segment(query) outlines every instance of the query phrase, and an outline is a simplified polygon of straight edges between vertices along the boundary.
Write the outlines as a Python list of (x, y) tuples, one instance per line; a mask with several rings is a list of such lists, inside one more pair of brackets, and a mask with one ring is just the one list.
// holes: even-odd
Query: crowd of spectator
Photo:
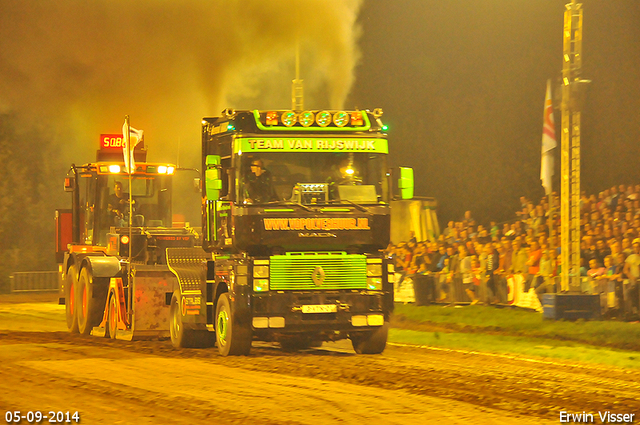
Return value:
[[(451, 301), (451, 282), (456, 278), (461, 279), (464, 290), (472, 305), (481, 301), (492, 303), (505, 302), (507, 290), (506, 278), (511, 275), (523, 275), (525, 292), (532, 288), (541, 297), (544, 292), (565, 292), (570, 288), (560, 288), (556, 277), (561, 273), (560, 202), (557, 193), (552, 193), (553, 210), (549, 204), (549, 197), (544, 197), (536, 205), (524, 197), (520, 198), (521, 208), (516, 212), (514, 220), (501, 224), (491, 221), (488, 226), (477, 223), (468, 210), (460, 221), (449, 221), (436, 241), (419, 241), (412, 235), (409, 241), (389, 246), (386, 251), (393, 259), (401, 281), (406, 278), (433, 274), (437, 277), (434, 298), (442, 303)], [(640, 184), (614, 186), (595, 195), (582, 194), (580, 203), (581, 219), (581, 276), (590, 277), (592, 293), (613, 292), (620, 311), (628, 315), (637, 315), (639, 302), (638, 279), (640, 275)], [(479, 282), (485, 279), (487, 294), (482, 301), (478, 297)]]

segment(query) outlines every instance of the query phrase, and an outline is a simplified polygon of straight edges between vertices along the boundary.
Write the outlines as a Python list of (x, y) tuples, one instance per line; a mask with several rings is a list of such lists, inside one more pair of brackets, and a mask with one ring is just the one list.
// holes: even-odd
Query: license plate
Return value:
[(333, 304), (328, 304), (330, 305), (303, 305), (302, 308), (302, 313), (332, 313), (337, 312), (337, 305)]

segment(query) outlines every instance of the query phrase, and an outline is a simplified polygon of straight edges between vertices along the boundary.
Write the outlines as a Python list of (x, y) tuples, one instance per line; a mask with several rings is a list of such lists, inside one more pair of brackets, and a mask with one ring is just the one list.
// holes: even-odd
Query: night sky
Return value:
[[(468, 208), (480, 222), (511, 220), (523, 194), (537, 202), (544, 193), (539, 180), (544, 98), (547, 78), (556, 83), (562, 67), (562, 24), (566, 0), (342, 0), (205, 2), (190, 0), (91, 1), (0, 0), (0, 113), (20, 116), (25, 127), (41, 128), (60, 149), (61, 161), (81, 163), (93, 160), (99, 134), (118, 132), (127, 113), (134, 127), (144, 129), (151, 160), (178, 161), (184, 166), (198, 166), (200, 121), (203, 116), (215, 116), (224, 108), (289, 108), (296, 34), (300, 34), (301, 64), (306, 108), (382, 108), (389, 133), (392, 166), (413, 166), (416, 178), (416, 195), (438, 198), (440, 220), (459, 219)], [(584, 0), (583, 78), (591, 80), (582, 119), (582, 187), (592, 193), (619, 183), (640, 183), (640, 1)], [(559, 184), (559, 150), (556, 151), (555, 189)], [(559, 143), (560, 115), (556, 110), (555, 120)], [(60, 203), (68, 199), (61, 190)]]
[[(519, 204), (519, 196), (524, 195), (537, 202), (544, 193), (539, 180), (543, 106), (547, 79), (556, 84), (562, 65), (562, 26), (565, 1), (549, 0), (524, 1), (506, 0), (420, 0), (392, 1), (372, 0), (365, 3), (359, 16), (364, 29), (361, 43), (362, 61), (356, 72), (356, 83), (347, 104), (382, 106), (385, 112), (384, 120), (390, 127), (390, 146), (393, 165), (411, 166), (416, 170), (416, 195), (438, 198), (440, 219), (460, 219), (467, 208), (481, 221), (510, 219)], [(582, 116), (582, 187), (591, 194), (620, 183), (640, 183), (640, 1), (583, 1), (583, 3), (583, 78), (592, 80)], [(560, 159), (558, 146), (554, 188), (559, 190)], [(555, 118), (558, 143), (560, 147), (560, 113), (556, 111)]]

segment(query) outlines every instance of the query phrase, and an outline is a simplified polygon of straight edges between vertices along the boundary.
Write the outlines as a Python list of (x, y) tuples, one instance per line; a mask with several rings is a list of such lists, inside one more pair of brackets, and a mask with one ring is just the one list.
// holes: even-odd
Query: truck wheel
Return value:
[(379, 327), (372, 331), (364, 333), (355, 333), (350, 336), (352, 343), (352, 345), (356, 353), (361, 354), (379, 354), (383, 352), (386, 346), (388, 334), (389, 323), (385, 322), (383, 326)]
[(103, 315), (106, 301), (106, 293), (102, 295), (106, 290), (101, 279), (95, 279), (87, 267), (84, 267), (80, 273), (80, 277), (78, 281), (76, 296), (76, 306), (78, 326), (79, 332), (84, 335), (89, 335), (94, 327), (98, 325)]
[(112, 294), (109, 301), (108, 307), (107, 322), (106, 327), (108, 336), (112, 339), (116, 339), (117, 331), (118, 331), (117, 327), (118, 319), (118, 308), (115, 294)]
[(248, 355), (251, 349), (252, 335), (251, 329), (246, 326), (242, 326), (233, 320), (228, 293), (222, 293), (217, 301), (215, 326), (216, 334), (216, 340), (220, 354), (224, 356), (233, 355)]
[(77, 269), (75, 265), (71, 265), (67, 271), (64, 285), (66, 318), (67, 326), (71, 333), (78, 333), (77, 309), (76, 304), (76, 296), (78, 279), (77, 278)]

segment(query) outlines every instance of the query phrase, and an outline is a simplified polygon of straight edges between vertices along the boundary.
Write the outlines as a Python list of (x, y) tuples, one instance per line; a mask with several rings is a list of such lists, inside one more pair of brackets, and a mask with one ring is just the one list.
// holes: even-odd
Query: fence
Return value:
[(37, 292), (58, 291), (60, 275), (58, 271), (42, 271), (38, 272), (14, 272), (10, 277), (10, 289), (12, 293), (17, 292)]
[[(552, 277), (546, 278), (538, 276), (527, 277), (521, 274), (509, 275), (494, 275), (492, 282), (485, 276), (480, 277), (470, 286), (463, 283), (462, 275), (458, 273), (433, 273), (425, 275), (411, 275), (402, 279), (400, 274), (396, 274), (395, 283), (395, 302), (414, 302), (418, 305), (427, 305), (433, 303), (443, 303), (464, 304), (472, 302), (465, 290), (465, 286), (473, 288), (475, 297), (484, 304), (493, 304), (510, 305), (542, 311), (541, 298), (543, 293), (557, 293), (560, 288), (560, 277)], [(600, 295), (600, 305), (603, 315), (612, 310), (632, 311), (638, 304), (640, 299), (637, 286), (632, 284), (627, 280), (620, 281), (602, 278), (581, 277), (580, 294)]]

